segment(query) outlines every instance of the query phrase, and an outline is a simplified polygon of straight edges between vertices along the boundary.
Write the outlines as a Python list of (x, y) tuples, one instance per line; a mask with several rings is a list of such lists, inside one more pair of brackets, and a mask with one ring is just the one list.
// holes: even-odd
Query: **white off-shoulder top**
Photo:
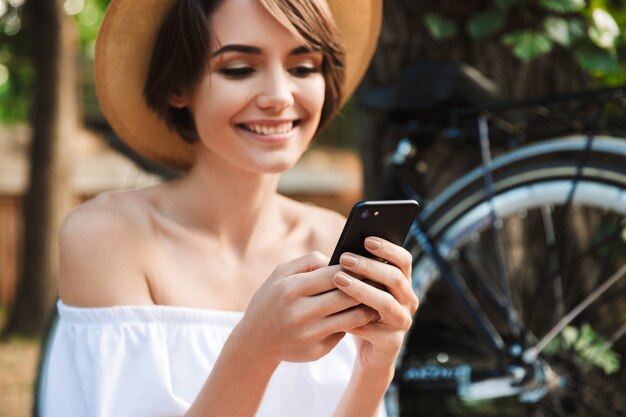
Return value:
[[(208, 376), (225, 342), (236, 324), (241, 320), (243, 313), (167, 306), (119, 306), (100, 308), (69, 307), (59, 300), (58, 305), (59, 319), (50, 350), (41, 396), (43, 417), (165, 417), (182, 416), (196, 397)], [(349, 380), (354, 362), (356, 347), (353, 339), (347, 335), (329, 354), (314, 362), (304, 363), (281, 363), (271, 378), (257, 416), (262, 417), (323, 417), (332, 415)], [(380, 406), (379, 415), (385, 416), (384, 407)], [(254, 341), (250, 341), (250, 349), (255, 350)]]

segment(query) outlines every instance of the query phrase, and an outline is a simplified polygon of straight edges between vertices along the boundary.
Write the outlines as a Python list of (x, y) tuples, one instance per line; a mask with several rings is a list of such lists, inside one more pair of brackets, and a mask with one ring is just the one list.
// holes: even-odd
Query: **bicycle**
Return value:
[[(372, 87), (362, 93), (360, 103), (371, 111), (381, 112), (405, 131), (387, 156), (388, 180), (385, 198), (413, 198), (423, 205), (405, 244), (413, 255), (413, 289), (422, 301), (397, 366), (395, 382), (386, 399), (391, 416), (438, 415), (489, 416), (626, 416), (626, 241), (626, 139), (623, 115), (626, 110), (626, 87), (607, 89), (510, 102), (497, 101), (489, 82), (467, 67), (442, 63), (414, 65), (397, 86)], [(420, 153), (443, 141), (458, 150), (479, 149), (480, 165), (447, 184), (429, 186), (428, 179), (441, 179), (441, 173), (427, 169)]]

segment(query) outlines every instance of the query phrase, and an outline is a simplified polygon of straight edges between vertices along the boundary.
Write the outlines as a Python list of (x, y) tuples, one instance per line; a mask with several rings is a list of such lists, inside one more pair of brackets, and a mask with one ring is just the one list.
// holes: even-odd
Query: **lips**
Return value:
[(293, 128), (299, 124), (299, 120), (294, 120), (296, 121), (291, 121), (279, 123), (247, 123), (237, 124), (241, 128), (256, 134), (267, 136), (284, 135), (290, 132)]

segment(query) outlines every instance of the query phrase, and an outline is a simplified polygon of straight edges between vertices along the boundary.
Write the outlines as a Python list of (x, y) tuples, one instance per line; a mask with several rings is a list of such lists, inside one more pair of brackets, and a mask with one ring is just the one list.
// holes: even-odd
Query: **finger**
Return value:
[(365, 325), (379, 318), (378, 312), (364, 305), (361, 305), (339, 312), (333, 315), (328, 316), (322, 320), (318, 321), (315, 325), (311, 327), (311, 331), (317, 335), (323, 335), (341, 332), (345, 332)]
[(388, 337), (389, 331), (384, 325), (379, 323), (375, 321), (373, 321), (365, 325), (355, 328), (349, 330), (349, 333), (353, 335), (361, 338), (377, 346), (385, 337)]
[(314, 322), (356, 306), (360, 303), (341, 291), (337, 290), (333, 285), (333, 289), (324, 293), (304, 298), (300, 301), (297, 308), (298, 310), (297, 316), (300, 324), (304, 325), (308, 323)]
[(313, 345), (307, 348), (309, 355), (296, 359), (296, 362), (307, 362), (317, 360), (321, 358), (327, 354), (345, 337), (346, 333), (344, 332), (339, 332), (325, 335), (318, 341), (313, 342)]
[(411, 280), (412, 256), (407, 250), (384, 239), (377, 237), (366, 237), (364, 244), (365, 248), (371, 253), (377, 257), (382, 259), (397, 267), (408, 280)]
[(387, 326), (376, 322), (372, 322), (363, 326), (349, 330), (349, 333), (375, 345), (377, 349), (384, 351), (392, 352), (397, 351), (401, 345), (406, 333), (403, 331), (394, 331), (390, 332)]
[(324, 266), (328, 265), (329, 258), (324, 255), (321, 252), (315, 251), (308, 254), (277, 266), (274, 271), (274, 274), (281, 277), (304, 273), (316, 270)]
[(312, 271), (295, 274), (289, 277), (291, 284), (297, 287), (298, 294), (308, 296), (312, 296), (324, 293), (329, 291), (335, 289), (333, 278), (336, 273), (342, 269), (339, 265), (328, 266), (324, 266)]
[(310, 297), (305, 301), (316, 308), (316, 311), (320, 318), (332, 315), (356, 306), (362, 304), (343, 292), (336, 289), (332, 280), (329, 280), (333, 286), (332, 290), (316, 295)]
[(344, 253), (340, 258), (340, 265), (352, 275), (356, 274), (360, 277), (370, 280), (383, 285), (400, 303), (404, 305), (409, 304), (414, 296), (410, 283), (403, 274), (398, 267), (365, 257), (350, 253)]
[(340, 331), (342, 332), (333, 333), (327, 336), (323, 341), (323, 345), (325, 350), (328, 352), (334, 348), (345, 336), (347, 332)]
[(339, 272), (334, 276), (334, 281), (336, 285), (340, 290), (356, 300), (376, 310), (381, 317), (379, 322), (391, 325), (395, 328), (404, 328), (406, 324), (411, 318), (407, 308), (399, 303), (390, 293), (383, 291), (350, 276), (344, 272)]

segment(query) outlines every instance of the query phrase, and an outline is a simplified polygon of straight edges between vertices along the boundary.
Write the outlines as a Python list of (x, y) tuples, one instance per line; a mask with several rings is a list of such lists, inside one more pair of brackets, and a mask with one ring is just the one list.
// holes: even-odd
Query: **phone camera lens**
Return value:
[(361, 212), (360, 216), (362, 220), (363, 219), (365, 219), (369, 216), (369, 212), (368, 210), (364, 210), (366, 211)]

